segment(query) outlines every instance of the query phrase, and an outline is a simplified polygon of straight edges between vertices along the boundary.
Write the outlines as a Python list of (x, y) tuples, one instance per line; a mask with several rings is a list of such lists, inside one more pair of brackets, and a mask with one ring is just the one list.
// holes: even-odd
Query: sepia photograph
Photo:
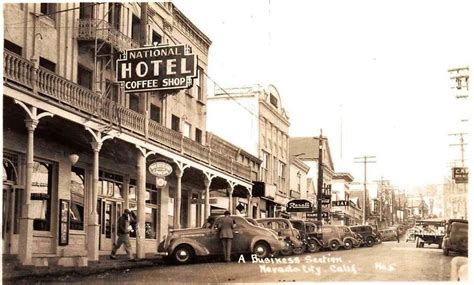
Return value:
[(9, 1), (2, 3), (3, 51), (2, 117), (0, 147), (2, 162), (2, 284), (195, 284), (309, 284), (327, 282), (469, 282), (469, 212), (469, 172), (473, 105), (469, 85), (474, 53), (472, 1), (283, 0), (177, 0), (162, 2)]

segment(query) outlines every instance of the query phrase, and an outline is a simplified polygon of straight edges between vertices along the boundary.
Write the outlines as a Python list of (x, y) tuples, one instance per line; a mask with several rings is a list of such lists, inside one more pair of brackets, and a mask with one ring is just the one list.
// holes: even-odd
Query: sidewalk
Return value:
[(117, 260), (111, 260), (108, 255), (103, 255), (99, 256), (99, 261), (92, 262), (90, 261), (86, 267), (65, 267), (51, 264), (47, 267), (22, 266), (18, 264), (16, 257), (7, 256), (3, 255), (2, 278), (4, 284), (13, 284), (21, 280), (32, 280), (39, 279), (43, 280), (49, 277), (54, 278), (71, 275), (77, 275), (84, 276), (103, 273), (110, 273), (114, 271), (119, 271), (128, 270), (134, 268), (138, 268), (158, 266), (163, 263), (161, 256), (151, 255), (147, 255), (145, 259), (134, 261), (129, 261), (126, 255), (117, 255)]

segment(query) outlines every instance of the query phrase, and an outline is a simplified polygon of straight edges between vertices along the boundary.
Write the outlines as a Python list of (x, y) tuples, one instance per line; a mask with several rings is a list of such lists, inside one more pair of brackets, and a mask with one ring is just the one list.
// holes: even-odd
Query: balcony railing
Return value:
[(147, 118), (141, 114), (117, 104), (113, 101), (101, 97), (94, 92), (41, 67), (36, 70), (33, 63), (9, 51), (4, 51), (4, 84), (27, 90), (38, 96), (42, 96), (53, 102), (58, 102), (64, 108), (84, 113), (108, 124), (119, 127), (124, 130), (149, 139), (162, 146), (224, 171), (251, 181), (251, 168), (234, 160), (230, 156), (211, 151), (210, 147), (191, 140), (180, 133), (167, 128)]
[(97, 37), (98, 40), (104, 41), (112, 45), (122, 52), (128, 49), (135, 48), (139, 48), (139, 43), (132, 39), (115, 28), (106, 21), (98, 19), (78, 19), (77, 36), (77, 40), (86, 40), (88, 41), (93, 40)]

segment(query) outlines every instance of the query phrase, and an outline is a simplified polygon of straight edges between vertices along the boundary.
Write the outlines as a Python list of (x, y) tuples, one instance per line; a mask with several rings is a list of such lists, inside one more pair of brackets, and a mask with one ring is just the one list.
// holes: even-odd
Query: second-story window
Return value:
[(161, 121), (161, 112), (160, 107), (157, 106), (153, 104), (151, 104), (150, 107), (150, 119), (158, 123), (162, 122)]
[(130, 109), (136, 112), (139, 112), (139, 97), (136, 95), (130, 94), (129, 97), (129, 109)]
[(40, 12), (45, 15), (51, 18), (51, 19), (55, 19), (56, 5), (58, 4), (54, 3), (41, 3), (40, 6)]
[(195, 141), (199, 143), (202, 143), (202, 131), (198, 128), (196, 128), (195, 131)]
[(78, 65), (77, 78), (78, 76), (77, 83), (80, 85), (91, 90), (92, 90), (92, 71), (80, 65)]
[(39, 65), (42, 67), (51, 71), (54, 72), (56, 71), (56, 64), (42, 57), (40, 57), (39, 61)]
[(270, 103), (276, 108), (278, 108), (278, 99), (272, 94), (270, 94)]
[(114, 83), (109, 80), (106, 80), (106, 88), (104, 93), (106, 94), (107, 98), (115, 102), (118, 102), (118, 85), (116, 84), (112, 84)]
[(121, 3), (109, 3), (109, 10), (107, 11), (108, 15), (108, 21), (112, 27), (116, 28), (115, 29), (120, 31), (121, 19)]
[(180, 118), (174, 115), (172, 115), (172, 121), (171, 128), (174, 130), (178, 132), (180, 131)]
[(4, 40), (4, 47), (5, 49), (14, 53), (20, 56), (22, 56), (22, 47), (19, 46), (15, 44), (14, 43), (7, 40)]
[(132, 39), (136, 41), (136, 42), (140, 42), (141, 32), (141, 19), (134, 15), (132, 17)]
[(190, 124), (186, 122), (184, 122), (183, 127), (183, 135), (188, 138), (192, 137), (191, 136), (191, 124)]

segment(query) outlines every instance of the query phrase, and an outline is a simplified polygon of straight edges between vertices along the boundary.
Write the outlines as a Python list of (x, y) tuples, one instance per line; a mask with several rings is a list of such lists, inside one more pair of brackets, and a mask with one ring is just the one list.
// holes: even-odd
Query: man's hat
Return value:
[(228, 211), (226, 211), (225, 210), (224, 215), (230, 215), (232, 214)]
[(124, 212), (126, 214), (130, 214), (130, 210), (129, 209), (125, 209)]

